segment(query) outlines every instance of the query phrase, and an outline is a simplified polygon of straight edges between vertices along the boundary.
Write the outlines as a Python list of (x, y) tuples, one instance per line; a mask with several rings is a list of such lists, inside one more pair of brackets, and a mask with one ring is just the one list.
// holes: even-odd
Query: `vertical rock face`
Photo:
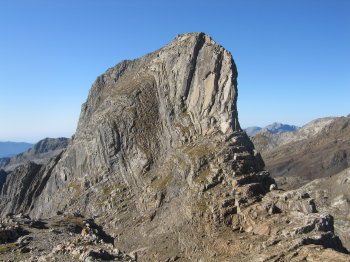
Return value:
[[(295, 213), (300, 209), (306, 213), (315, 211), (311, 200), (299, 200), (295, 203), (285, 203), (287, 197), (275, 191), (267, 194), (273, 181), (267, 172), (262, 172), (263, 162), (260, 155), (256, 154), (252, 143), (239, 126), (236, 107), (237, 93), (237, 71), (231, 54), (203, 33), (191, 33), (178, 36), (165, 47), (133, 61), (123, 61), (97, 78), (82, 109), (77, 131), (66, 151), (36, 172), (28, 185), (20, 186), (15, 193), (2, 191), (1, 199), (17, 199), (15, 195), (24, 195), (22, 203), (29, 201), (26, 206), (13, 201), (2, 202), (1, 215), (11, 212), (24, 212), (33, 217), (50, 217), (59, 212), (77, 213), (95, 218), (114, 238), (114, 244), (124, 250), (142, 252), (141, 261), (163, 261), (169, 258), (175, 260), (179, 256), (190, 260), (223, 261), (229, 257), (235, 261), (253, 259), (255, 252), (262, 252), (267, 257), (282, 250), (274, 245), (287, 235), (295, 241), (287, 244), (292, 250), (306, 243), (319, 243), (324, 239), (337, 248), (338, 241), (332, 233), (331, 217), (313, 217), (310, 225), (284, 232), (285, 224), (290, 222), (288, 217), (280, 214), (290, 207)], [(299, 237), (305, 233), (325, 232), (329, 230), (328, 235), (317, 239)], [(268, 235), (273, 235), (270, 246), (265, 243)], [(232, 247), (228, 245), (233, 237), (236, 242)], [(246, 233), (238, 236), (233, 230)], [(305, 217), (301, 212), (298, 221)], [(280, 225), (272, 230), (273, 223)], [(26, 171), (18, 175), (26, 177)]]
[[(194, 165), (208, 155), (214, 155), (218, 152), (217, 144), (236, 143), (240, 148), (233, 146), (228, 155), (233, 158), (233, 153), (242, 163), (235, 169), (229, 168), (230, 176), (234, 170), (243, 174), (258, 171), (262, 166), (262, 160), (254, 158), (252, 145), (242, 132), (238, 123), (236, 106), (237, 92), (237, 72), (231, 54), (202, 32), (177, 36), (168, 46), (134, 61), (124, 61), (97, 78), (82, 109), (77, 131), (73, 142), (62, 157), (49, 180), (48, 185), (38, 201), (38, 205), (31, 211), (33, 215), (46, 216), (58, 209), (64, 210), (73, 206), (67, 202), (68, 189), (79, 189), (76, 195), (85, 199), (76, 203), (81, 212), (98, 212), (102, 210), (93, 205), (86, 205), (86, 201), (97, 194), (87, 192), (99, 184), (119, 184), (135, 194), (143, 194), (152, 183), (163, 179), (168, 182), (178, 180), (176, 183), (193, 184), (193, 179), (201, 172), (215, 173), (222, 169), (219, 165), (210, 170), (208, 161)], [(196, 159), (189, 162), (188, 152)]]
[(25, 212), (28, 213), (32, 209), (36, 199), (41, 194), (43, 189), (46, 185), (46, 183), (51, 174), (53, 168), (62, 155), (60, 154), (51, 159), (51, 161), (46, 165), (41, 165), (28, 161), (8, 173), (0, 169), (0, 209), (1, 215), (12, 214), (17, 214)]

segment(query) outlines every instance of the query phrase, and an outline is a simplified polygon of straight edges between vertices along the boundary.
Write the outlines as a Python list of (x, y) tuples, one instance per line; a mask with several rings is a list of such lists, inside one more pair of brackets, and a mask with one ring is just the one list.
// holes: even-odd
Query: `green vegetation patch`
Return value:
[(81, 188), (81, 184), (76, 183), (72, 183), (68, 186), (69, 190), (74, 191), (73, 198), (77, 198), (81, 195), (82, 191)]
[(205, 213), (208, 209), (209, 208), (207, 202), (206, 203), (205, 199), (202, 199), (196, 202), (196, 206), (200, 212)]
[(209, 169), (206, 169), (202, 171), (194, 178), (194, 182), (198, 183), (202, 183), (207, 181), (207, 177), (208, 177), (214, 173)]
[(205, 156), (209, 154), (210, 152), (210, 151), (207, 145), (198, 145), (196, 146), (192, 146), (194, 147), (188, 146), (185, 150), (185, 152), (192, 158), (197, 158)]
[(175, 127), (179, 128), (183, 134), (188, 135), (190, 135), (190, 127), (188, 126), (183, 126), (182, 124), (178, 123), (174, 125), (176, 126)]
[(159, 190), (165, 189), (166, 187), (171, 181), (173, 177), (170, 173), (169, 175), (156, 179), (153, 183), (153, 187)]
[(5, 244), (0, 244), (0, 254), (5, 253), (6, 253), (17, 248), (17, 246), (13, 243), (9, 243)]

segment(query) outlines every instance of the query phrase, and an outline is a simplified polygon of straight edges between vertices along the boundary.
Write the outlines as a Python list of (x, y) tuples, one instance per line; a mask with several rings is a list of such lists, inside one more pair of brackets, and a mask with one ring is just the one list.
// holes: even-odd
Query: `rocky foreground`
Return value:
[[(237, 94), (237, 70), (231, 54), (204, 33), (191, 33), (178, 36), (165, 47), (133, 61), (123, 61), (97, 78), (82, 109), (77, 131), (66, 150), (44, 165), (28, 163), (7, 177), (0, 195), (0, 212), (3, 217), (10, 217), (16, 222), (15, 215), (24, 214), (37, 221), (50, 224), (49, 229), (36, 229), (26, 228), (25, 221), (18, 221), (20, 227), (34, 235), (32, 244), (27, 244), (31, 258), (44, 257), (87, 261), (95, 259), (113, 260), (130, 259), (141, 261), (298, 261), (302, 260), (323, 261), (349, 261), (350, 257), (339, 239), (334, 233), (333, 216), (321, 211), (307, 192), (287, 192), (278, 189), (268, 172), (263, 170), (264, 163), (246, 134), (240, 128), (236, 106)], [(75, 239), (83, 238), (89, 221), (105, 232), (109, 240), (96, 245), (102, 251), (95, 251), (94, 246)], [(54, 223), (69, 218), (74, 215), (82, 220), (81, 231), (58, 234), (54, 233)], [(2, 254), (10, 258), (20, 262), (21, 250), (15, 243), (11, 257), (7, 249)], [(33, 248), (38, 231), (46, 240), (46, 246)], [(103, 253), (106, 257), (85, 257), (86, 252)], [(55, 236), (63, 237), (59, 240), (64, 246), (58, 246)], [(72, 251), (70, 242), (82, 251)], [(114, 249), (123, 250), (120, 257)], [(11, 221), (4, 221), (4, 227), (8, 226)], [(56, 218), (65, 213), (64, 219)]]
[(114, 247), (112, 238), (104, 232), (102, 228), (95, 224), (92, 219), (85, 219), (78, 214), (70, 216), (64, 215), (58, 215), (49, 219), (43, 220), (33, 220), (26, 216), (21, 215), (4, 217), (0, 224), (0, 261), (29, 261), (33, 262), (40, 261), (84, 261), (107, 260), (131, 262), (137, 260), (136, 254), (126, 254)]

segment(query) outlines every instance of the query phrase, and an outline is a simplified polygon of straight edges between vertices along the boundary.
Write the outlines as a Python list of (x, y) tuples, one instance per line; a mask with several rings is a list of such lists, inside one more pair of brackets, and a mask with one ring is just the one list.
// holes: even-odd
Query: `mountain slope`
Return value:
[[(54, 217), (58, 214), (74, 214), (78, 217), (93, 217), (114, 238), (114, 246), (129, 252), (138, 251), (138, 261), (266, 261), (287, 260), (297, 257), (346, 251), (333, 231), (332, 217), (323, 213), (316, 213), (313, 200), (306, 196), (286, 195), (284, 191), (275, 190), (274, 180), (263, 169), (263, 161), (246, 134), (240, 128), (236, 106), (237, 94), (237, 70), (231, 54), (204, 33), (191, 33), (178, 36), (165, 47), (136, 60), (121, 62), (97, 78), (82, 109), (76, 133), (66, 150), (45, 165), (28, 164), (16, 168), (11, 178), (6, 180), (0, 196), (0, 211), (2, 216), (12, 213), (23, 213), (35, 218)], [(350, 257), (339, 253), (339, 257)], [(307, 244), (319, 245), (306, 247)]]
[(0, 160), (0, 168), (7, 170), (5, 171), (10, 171), (28, 161), (33, 162), (37, 164), (44, 164), (48, 162), (51, 158), (57, 155), (66, 148), (69, 142), (69, 138), (46, 138), (41, 140), (32, 147), (25, 152), (19, 154), (11, 158), (4, 159)]
[[(282, 177), (286, 176), (296, 178), (287, 180), (287, 184), (294, 188), (314, 179), (334, 175), (350, 166), (350, 116), (346, 117), (328, 118), (316, 120), (307, 125), (293, 134), (281, 134), (280, 137), (266, 136), (262, 139), (263, 134), (260, 134), (252, 139), (257, 148), (260, 148), (267, 169), (276, 177)], [(282, 183), (286, 183), (285, 179), (279, 179)]]
[(289, 132), (280, 133), (274, 134), (265, 129), (261, 131), (255, 135), (251, 137), (255, 147), (261, 153), (269, 151), (274, 148), (290, 143), (295, 142), (314, 137), (316, 135), (326, 126), (330, 124), (338, 118), (334, 117), (325, 117), (327, 118), (322, 118), (314, 120), (305, 125), (301, 128), (297, 130)]

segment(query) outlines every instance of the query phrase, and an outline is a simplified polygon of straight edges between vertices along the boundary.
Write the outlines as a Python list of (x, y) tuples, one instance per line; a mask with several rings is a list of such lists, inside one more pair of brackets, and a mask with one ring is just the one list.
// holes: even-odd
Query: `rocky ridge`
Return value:
[[(251, 138), (257, 148), (261, 150), (266, 167), (277, 180), (286, 188), (296, 188), (314, 179), (331, 176), (334, 175), (350, 166), (349, 156), (350, 154), (350, 116), (345, 117), (329, 118), (315, 120), (296, 132), (286, 133), (277, 136), (260, 134)], [(283, 141), (282, 135), (288, 138)], [(269, 146), (273, 148), (268, 150)]]
[(301, 128), (294, 130), (296, 131), (291, 131), (280, 133), (276, 133), (270, 132), (267, 128), (263, 129), (251, 137), (255, 147), (260, 153), (267, 152), (279, 146), (282, 146), (291, 143), (311, 138), (318, 134), (325, 127), (332, 123), (337, 117), (325, 117), (327, 118), (322, 118), (314, 120), (305, 125)]
[(314, 199), (318, 209), (322, 212), (329, 212), (334, 218), (334, 224), (335, 230), (344, 244), (344, 245), (349, 251), (350, 247), (350, 194), (349, 190), (350, 182), (350, 168), (348, 168), (333, 176), (325, 178), (316, 179), (309, 183), (305, 185), (299, 190), (309, 192), (310, 196)]
[(121, 62), (97, 78), (82, 109), (77, 131), (67, 149), (45, 165), (28, 164), (17, 168), (3, 187), (0, 198), (1, 215), (24, 213), (35, 219), (51, 218), (63, 213), (68, 214), (78, 213), (85, 217), (91, 217), (113, 238), (113, 247), (135, 254), (138, 261), (298, 261), (309, 258), (335, 257), (341, 262), (349, 258), (338, 237), (334, 235), (333, 217), (317, 211), (314, 200), (304, 193), (290, 193), (278, 190), (272, 178), (263, 169), (264, 163), (246, 134), (240, 128), (236, 109), (237, 91), (237, 69), (230, 53), (204, 33), (191, 33), (178, 36), (165, 47), (136, 60)]
[(0, 159), (0, 168), (1, 168), (8, 172), (13, 170), (17, 167), (23, 164), (28, 161), (38, 164), (45, 164), (53, 157), (59, 154), (68, 146), (69, 140), (68, 138), (62, 138), (47, 138), (43, 139), (38, 142), (31, 148), (26, 151), (15, 156), (10, 158), (6, 158)]

